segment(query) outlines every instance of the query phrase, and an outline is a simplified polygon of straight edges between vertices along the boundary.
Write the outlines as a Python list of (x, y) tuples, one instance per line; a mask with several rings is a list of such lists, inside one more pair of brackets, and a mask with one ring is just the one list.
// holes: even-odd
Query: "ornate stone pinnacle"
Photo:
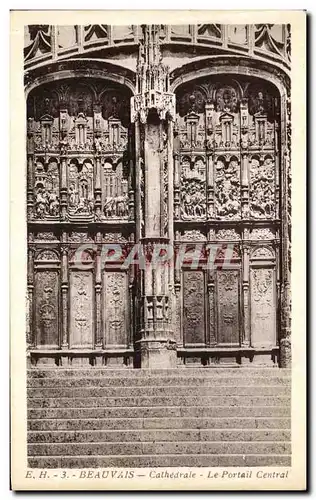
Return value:
[(131, 98), (131, 121), (134, 122), (138, 119), (143, 123), (147, 122), (147, 117), (150, 110), (154, 110), (158, 113), (159, 118), (163, 120), (167, 118), (174, 120), (175, 116), (175, 95), (169, 91), (169, 67), (163, 64), (159, 38), (160, 25), (142, 25), (143, 35), (143, 39), (140, 41), (137, 65), (136, 84), (136, 95)]

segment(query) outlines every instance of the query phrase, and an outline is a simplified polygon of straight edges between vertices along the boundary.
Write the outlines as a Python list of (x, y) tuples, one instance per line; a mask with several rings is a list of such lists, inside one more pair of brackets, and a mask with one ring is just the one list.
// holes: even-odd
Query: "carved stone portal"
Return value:
[[(249, 66), (245, 74), (221, 74), (219, 65), (211, 76), (187, 80), (184, 66), (179, 82), (176, 70), (171, 71), (163, 59), (162, 44), (188, 37), (195, 46), (210, 39), (218, 47), (223, 42), (247, 47), (251, 36), (255, 48), (267, 51), (272, 49), (270, 27), (249, 32), (247, 26), (228, 27), (212, 24), (192, 27), (156, 25), (121, 29), (120, 33), (136, 38), (139, 44), (134, 95), (128, 86), (129, 70), (106, 81), (104, 73), (82, 71), (83, 60), (79, 60), (73, 78), (59, 78), (34, 88), (27, 98), (27, 206), (29, 253), (28, 260), (28, 344), (38, 352), (68, 350), (91, 355), (90, 364), (96, 363), (91, 352), (106, 356), (133, 356), (135, 365), (149, 368), (176, 366), (177, 360), (198, 359), (199, 363), (211, 364), (211, 350), (218, 362), (225, 350), (237, 356), (255, 355), (260, 351), (275, 355), (281, 345), (284, 364), (288, 364), (290, 344), (290, 187), (290, 97), (285, 88), (281, 98), (279, 90), (284, 83), (271, 71), (271, 81), (265, 80)], [(195, 268), (186, 263), (174, 269), (171, 264), (154, 269), (150, 266), (122, 268), (122, 262), (135, 243), (143, 245), (146, 254), (156, 244), (174, 245), (179, 253), (183, 244), (191, 252), (199, 245), (201, 249)], [(104, 25), (88, 25), (82, 31), (83, 43), (103, 39), (111, 46), (114, 34)], [(51, 32), (33, 27), (27, 62), (41, 49), (39, 38), (51, 47)], [(103, 245), (119, 245), (122, 253), (107, 266), (103, 261)], [(84, 267), (74, 260), (79, 251)], [(202, 59), (193, 63), (197, 69), (203, 66)], [(213, 251), (214, 258), (210, 267), (206, 265)]]

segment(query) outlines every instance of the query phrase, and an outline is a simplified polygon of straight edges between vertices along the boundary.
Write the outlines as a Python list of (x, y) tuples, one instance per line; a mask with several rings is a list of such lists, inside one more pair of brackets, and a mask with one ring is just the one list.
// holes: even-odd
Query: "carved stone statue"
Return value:
[(226, 165), (221, 161), (217, 161), (216, 176), (216, 208), (217, 216), (222, 217), (233, 218), (237, 216), (240, 210), (239, 180), (239, 176), (238, 171), (239, 167), (237, 161), (232, 160)]

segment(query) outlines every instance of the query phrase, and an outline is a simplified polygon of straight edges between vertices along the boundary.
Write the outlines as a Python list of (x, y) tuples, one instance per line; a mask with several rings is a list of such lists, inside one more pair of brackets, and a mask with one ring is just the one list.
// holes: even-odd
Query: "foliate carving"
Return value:
[(35, 184), (34, 188), (35, 196), (35, 218), (42, 219), (53, 217), (57, 217), (59, 214), (59, 208), (60, 204), (59, 199), (59, 169), (56, 160), (51, 160), (45, 169), (44, 165), (38, 160), (35, 167)]
[(70, 279), (70, 342), (73, 347), (83, 347), (92, 346), (93, 340), (93, 294), (92, 279), (93, 277), (91, 272), (79, 271), (81, 272), (71, 272)]
[(127, 302), (127, 280), (126, 273), (120, 272), (104, 272), (104, 301), (105, 305), (104, 312), (104, 323), (105, 329), (104, 336), (106, 345), (113, 345), (118, 346), (127, 345)]
[(181, 236), (181, 241), (206, 241), (206, 235), (201, 232), (202, 231), (196, 230), (191, 230), (189, 231), (185, 231)]
[(251, 258), (254, 259), (270, 259), (274, 257), (273, 251), (269, 248), (265, 247), (261, 247), (254, 249), (254, 250), (251, 255)]
[(89, 234), (81, 232), (82, 233), (77, 232), (73, 232), (68, 235), (68, 241), (71, 242), (92, 242), (94, 241), (92, 237)]
[(94, 207), (93, 184), (93, 173), (94, 169), (92, 164), (89, 162), (85, 162), (81, 167), (77, 162), (73, 161), (69, 164), (68, 177), (68, 211), (70, 216), (85, 215), (92, 215)]
[(205, 219), (206, 215), (206, 168), (204, 159), (198, 159), (192, 162), (188, 159), (183, 159), (181, 166), (181, 218), (184, 220), (192, 220)]
[(37, 271), (35, 275), (35, 308), (36, 312), (35, 317), (36, 339), (38, 345), (50, 345), (57, 346), (59, 342), (59, 306), (58, 308), (59, 300), (58, 296), (59, 294), (59, 276), (57, 271)]
[(51, 250), (46, 249), (39, 252), (36, 258), (36, 260), (41, 261), (57, 261), (59, 260), (59, 256), (55, 252)]
[(216, 238), (220, 240), (239, 240), (241, 239), (241, 235), (234, 229), (219, 229), (216, 234)]
[(119, 242), (126, 243), (128, 240), (120, 233), (103, 233), (102, 236), (102, 242)]
[(202, 271), (183, 271), (183, 318), (184, 340), (185, 344), (205, 344), (205, 309), (204, 304), (205, 296), (204, 275)]
[(250, 238), (252, 240), (271, 240), (275, 238), (275, 234), (274, 233), (271, 229), (267, 228), (256, 228), (251, 231)]
[(267, 291), (271, 288), (272, 284), (272, 271), (264, 269), (254, 269), (253, 272), (254, 287), (253, 290), (254, 294), (253, 299), (254, 301), (262, 303), (261, 300), (267, 300)]
[(216, 163), (215, 190), (215, 209), (217, 218), (222, 219), (235, 219), (240, 218), (241, 203), (240, 200), (240, 166), (236, 158), (232, 158), (227, 164), (223, 159), (219, 159)]
[(251, 269), (251, 326), (252, 342), (254, 346), (259, 345), (275, 345), (275, 318), (274, 289), (274, 271), (271, 269), (261, 268), (263, 269)]
[(35, 236), (35, 240), (37, 240), (42, 241), (40, 240), (49, 241), (54, 241), (58, 239), (54, 233), (52, 232), (37, 232)]
[(239, 270), (228, 270), (226, 271), (222, 270), (217, 272), (217, 290), (218, 312), (218, 326), (217, 339), (218, 343), (231, 344), (238, 344), (239, 342), (240, 321), (239, 314), (239, 299), (240, 292), (239, 279)]
[(128, 186), (127, 175), (123, 168), (122, 161), (115, 165), (108, 162), (105, 162), (103, 170), (102, 194), (103, 200), (103, 213), (105, 219), (111, 218), (123, 219), (128, 218), (129, 211), (128, 210)]
[(271, 157), (266, 157), (262, 163), (257, 159), (252, 159), (250, 166), (250, 217), (262, 219), (270, 219), (275, 217), (275, 164)]

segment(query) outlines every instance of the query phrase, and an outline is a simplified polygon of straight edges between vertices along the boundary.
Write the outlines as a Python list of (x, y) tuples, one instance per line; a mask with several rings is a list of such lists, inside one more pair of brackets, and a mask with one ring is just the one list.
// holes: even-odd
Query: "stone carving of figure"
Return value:
[(78, 202), (78, 193), (74, 185), (71, 185), (69, 189), (69, 203), (70, 207), (76, 207), (76, 206)]
[(75, 213), (81, 213), (86, 211), (86, 204), (87, 200), (83, 197), (80, 197), (79, 200), (78, 205), (76, 209)]
[(47, 192), (46, 188), (41, 186), (42, 187), (38, 187), (36, 194), (35, 207), (36, 214), (39, 218), (43, 218), (48, 215), (51, 216), (57, 216), (59, 213), (59, 208), (60, 204), (58, 194), (54, 192)]
[(251, 215), (257, 217), (271, 217), (274, 213), (274, 176), (273, 163), (271, 158), (266, 158), (263, 164), (258, 165), (256, 168), (253, 168), (252, 178), (253, 178), (252, 182), (251, 205)]
[(127, 195), (123, 195), (125, 196), (120, 196), (116, 198), (115, 203), (116, 201), (116, 213), (117, 217), (124, 217), (126, 216), (128, 212), (127, 207), (127, 202), (128, 200)]
[(111, 217), (114, 215), (113, 210), (114, 201), (112, 197), (107, 197), (105, 201), (104, 207), (103, 209), (105, 217)]
[(236, 161), (232, 160), (224, 169), (224, 165), (220, 163), (217, 166), (216, 180), (217, 194), (217, 214), (220, 216), (232, 217), (238, 213), (240, 206), (238, 194), (238, 188), (239, 184), (238, 180), (237, 171), (238, 166)]
[(88, 204), (87, 202), (88, 208), (88, 210), (89, 214), (93, 214), (94, 206), (94, 199), (92, 195), (91, 194), (88, 198)]
[(47, 193), (44, 187), (39, 187), (36, 194), (35, 210), (38, 217), (43, 218), (48, 212), (48, 204)]
[(200, 218), (205, 216), (206, 212), (206, 205), (205, 198), (204, 183), (200, 180), (196, 178), (192, 179), (185, 179), (185, 177), (182, 181), (182, 216), (185, 218)]
[(103, 210), (105, 217), (108, 218), (114, 217), (121, 218), (128, 216), (128, 196), (126, 195), (122, 195), (120, 196), (114, 197), (110, 197), (106, 198), (106, 199)]
[(55, 193), (50, 193), (48, 197), (48, 203), (49, 207), (48, 209), (49, 215), (53, 216), (57, 216), (59, 212), (59, 202), (58, 195)]
[(102, 150), (102, 146), (101, 139), (99, 138), (95, 138), (95, 148), (97, 152), (101, 152)]
[(257, 97), (252, 97), (250, 107), (250, 112), (253, 114), (265, 114), (267, 111), (267, 101), (265, 97), (264, 96), (262, 91), (259, 91), (256, 96)]

